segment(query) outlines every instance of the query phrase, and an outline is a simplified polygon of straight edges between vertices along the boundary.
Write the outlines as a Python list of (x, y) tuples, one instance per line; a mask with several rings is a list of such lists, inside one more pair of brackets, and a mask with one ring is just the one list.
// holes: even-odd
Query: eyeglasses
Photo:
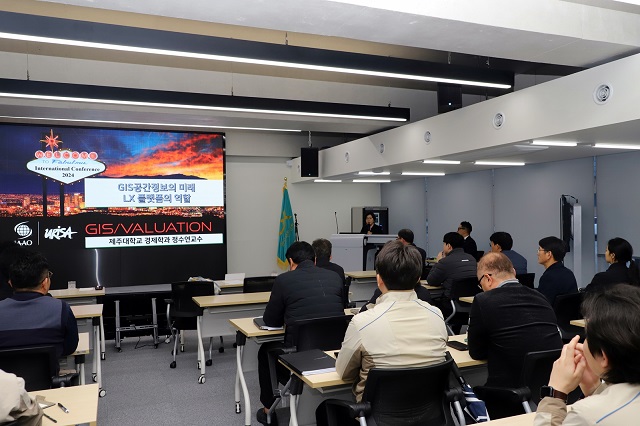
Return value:
[(478, 285), (481, 289), (481, 283), (484, 278), (490, 276), (492, 276), (492, 274), (486, 273), (488, 274), (483, 274), (478, 280)]
[(53, 272), (49, 270), (48, 270), (45, 277), (43, 278), (41, 282), (48, 278), (51, 279), (52, 275), (53, 277)]
[(539, 247), (537, 250), (537, 253), (544, 252), (548, 252), (548, 250), (543, 249)]
[(465, 229), (467, 228), (461, 227), (456, 228), (459, 230)]

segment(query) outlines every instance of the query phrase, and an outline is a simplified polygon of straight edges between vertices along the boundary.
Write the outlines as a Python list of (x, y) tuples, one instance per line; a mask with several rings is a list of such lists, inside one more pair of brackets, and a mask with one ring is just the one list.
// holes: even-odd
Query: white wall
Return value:
[(403, 228), (410, 228), (414, 233), (414, 244), (422, 248), (426, 248), (426, 209), (425, 182), (424, 178), (401, 181), (381, 185), (381, 205), (389, 208), (389, 233), (392, 234)]

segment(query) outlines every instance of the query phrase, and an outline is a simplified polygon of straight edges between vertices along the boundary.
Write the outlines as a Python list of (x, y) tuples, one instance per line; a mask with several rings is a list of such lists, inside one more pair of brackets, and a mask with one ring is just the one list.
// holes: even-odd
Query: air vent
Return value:
[(600, 84), (595, 90), (593, 94), (594, 100), (596, 103), (601, 105), (606, 103), (611, 97), (612, 91), (611, 87), (607, 84)]
[(424, 140), (426, 144), (430, 144), (431, 140), (431, 135), (430, 131), (426, 131), (424, 134)]
[(497, 112), (493, 118), (493, 124), (494, 128), (499, 129), (504, 125), (505, 121), (505, 117), (503, 113), (499, 112), (498, 114)]

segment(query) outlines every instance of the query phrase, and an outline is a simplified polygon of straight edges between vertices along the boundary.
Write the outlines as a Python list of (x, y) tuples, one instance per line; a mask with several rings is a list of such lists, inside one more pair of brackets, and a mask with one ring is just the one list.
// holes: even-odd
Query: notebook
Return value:
[(285, 328), (282, 326), (278, 327), (274, 327), (268, 326), (264, 323), (263, 317), (257, 317), (253, 319), (254, 324), (260, 329), (269, 331), (282, 330)]
[(335, 365), (335, 359), (320, 349), (315, 349), (311, 350), (281, 355), (279, 357), (285, 365), (298, 374), (305, 376), (332, 372), (336, 372)]

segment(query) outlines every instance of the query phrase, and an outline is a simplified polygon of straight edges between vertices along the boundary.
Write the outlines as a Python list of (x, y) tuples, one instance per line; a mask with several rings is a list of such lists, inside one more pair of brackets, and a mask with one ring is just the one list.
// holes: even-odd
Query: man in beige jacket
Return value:
[[(583, 344), (578, 344), (578, 335), (563, 348), (560, 358), (554, 364), (548, 386), (543, 386), (540, 394), (545, 396), (539, 404), (534, 425), (539, 426), (584, 426), (589, 425), (608, 426), (631, 425), (640, 424), (640, 288), (624, 284), (620, 284), (602, 291), (586, 294), (582, 309), (586, 322), (586, 338)], [(585, 398), (573, 404), (568, 412), (566, 404), (567, 394), (573, 391), (579, 384)]]
[(25, 389), (25, 383), (22, 378), (10, 373), (0, 370), (0, 389), (2, 389), (0, 399), (0, 424), (12, 423), (17, 420), (17, 424), (27, 426), (34, 426), (41, 425), (42, 421), (42, 410), (39, 406), (28, 394)]

